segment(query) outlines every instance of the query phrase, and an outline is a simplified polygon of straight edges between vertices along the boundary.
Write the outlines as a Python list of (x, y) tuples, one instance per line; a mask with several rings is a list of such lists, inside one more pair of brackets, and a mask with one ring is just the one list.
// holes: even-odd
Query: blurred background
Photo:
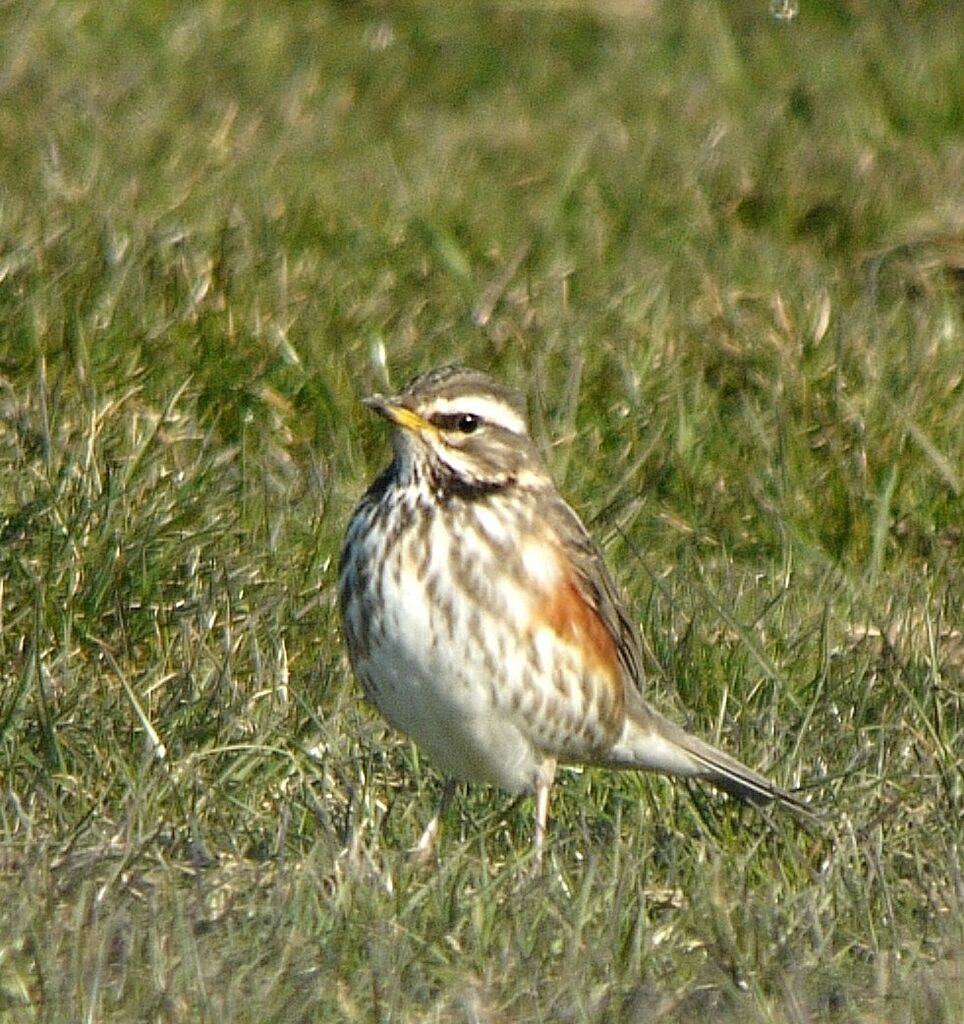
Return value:
[[(820, 2), (608, 0), (479, 3), (8, 0), (0, 5), (0, 1004), (11, 1020), (637, 1020), (952, 1021), (963, 1015), (960, 852), (964, 589), (964, 175), (963, 4), (922, 0)], [(530, 816), (483, 788), (463, 794), (435, 872), (419, 872), (403, 855), (431, 812), (438, 778), (362, 705), (343, 658), (333, 590), (345, 520), (390, 447), (358, 399), (446, 361), (468, 363), (520, 386), (557, 481), (601, 541), (648, 637), (650, 684), (660, 705), (828, 810), (833, 822), (819, 839), (659, 782), (590, 772), (565, 777), (554, 809), (553, 868), (545, 887), (518, 900)]]

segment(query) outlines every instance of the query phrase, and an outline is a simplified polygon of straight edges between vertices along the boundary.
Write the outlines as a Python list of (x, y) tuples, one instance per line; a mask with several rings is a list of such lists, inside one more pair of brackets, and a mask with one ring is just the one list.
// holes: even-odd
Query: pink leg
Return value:
[(536, 790), (536, 814), (533, 853), (532, 877), (537, 879), (541, 874), (547, 827), (550, 790), (555, 772), (555, 762), (551, 760), (547, 766), (549, 770), (545, 772), (542, 780), (537, 783)]
[(456, 783), (454, 779), (446, 779), (436, 813), (428, 823), (416, 845), (411, 852), (417, 860), (422, 861), (428, 860), (433, 853), (438, 836), (441, 830), (442, 818), (455, 791)]

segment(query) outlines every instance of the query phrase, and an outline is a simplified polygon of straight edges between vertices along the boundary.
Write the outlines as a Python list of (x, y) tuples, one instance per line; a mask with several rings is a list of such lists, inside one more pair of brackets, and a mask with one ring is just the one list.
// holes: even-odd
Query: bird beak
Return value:
[(435, 429), (429, 421), (420, 416), (415, 412), (400, 404), (396, 400), (377, 394), (363, 399), (364, 404), (396, 426), (420, 436), (430, 433), (434, 433)]

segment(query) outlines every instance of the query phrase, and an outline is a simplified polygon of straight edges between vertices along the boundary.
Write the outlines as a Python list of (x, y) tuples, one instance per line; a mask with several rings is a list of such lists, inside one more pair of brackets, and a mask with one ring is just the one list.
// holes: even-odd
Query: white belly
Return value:
[[(506, 687), (520, 684), (527, 672), (526, 653), (521, 644), (499, 644), (481, 634), (478, 604), (451, 585), (449, 544), (452, 534), (435, 520), (428, 534), (428, 560), (420, 565), (415, 561), (413, 538), (407, 535), (394, 546), (382, 574), (379, 604), (384, 613), (369, 625), (366, 644), (354, 657), (354, 667), (371, 699), (389, 722), (414, 740), (443, 772), (457, 779), (492, 782), (514, 793), (532, 788), (546, 757), (520, 729), (505, 706)], [(521, 630), (531, 614), (517, 587), (489, 595)], [(345, 625), (350, 634), (363, 628), (359, 618), (368, 601), (353, 593), (345, 605)], [(475, 565), (473, 585), (500, 578), (491, 566)]]

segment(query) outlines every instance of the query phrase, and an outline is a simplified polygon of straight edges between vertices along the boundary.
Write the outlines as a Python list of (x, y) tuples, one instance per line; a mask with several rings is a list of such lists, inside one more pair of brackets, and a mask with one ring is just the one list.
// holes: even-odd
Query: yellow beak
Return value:
[(376, 394), (364, 399), (364, 404), (400, 428), (410, 431), (418, 435), (429, 433), (434, 434), (438, 432), (430, 422), (406, 407), (384, 396)]

